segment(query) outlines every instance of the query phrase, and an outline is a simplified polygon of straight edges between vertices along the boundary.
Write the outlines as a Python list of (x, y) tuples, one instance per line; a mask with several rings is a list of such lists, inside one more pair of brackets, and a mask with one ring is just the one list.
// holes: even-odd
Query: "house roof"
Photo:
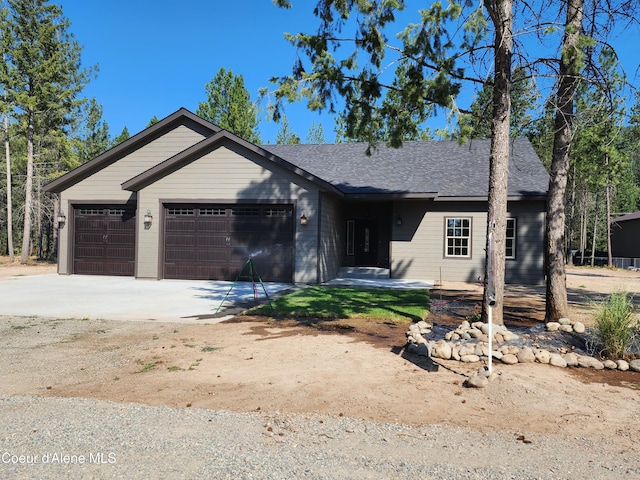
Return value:
[[(306, 145), (255, 145), (199, 117), (186, 109), (182, 108), (162, 120), (86, 163), (46, 185), (45, 192), (60, 192), (167, 133), (181, 124), (187, 124), (203, 133), (206, 138), (121, 184), (123, 189), (133, 191), (139, 190), (220, 146), (233, 144), (246, 151), (254, 153), (338, 195), (353, 198), (427, 198), (469, 200), (487, 199), (488, 193), (490, 140), (473, 140), (461, 145), (454, 141), (406, 142), (398, 149), (379, 145), (367, 156), (367, 143), (357, 143)], [(513, 139), (511, 147), (508, 193), (510, 198), (546, 198), (549, 176), (527, 139)]]
[(44, 188), (46, 192), (61, 192), (125, 156), (133, 151), (138, 149), (165, 134), (180, 124), (186, 123), (211, 135), (221, 130), (221, 128), (207, 121), (184, 108), (182, 108), (158, 122), (78, 167), (47, 184)]
[(618, 223), (631, 220), (636, 220), (640, 219), (640, 211), (636, 212), (617, 217), (612, 220), (611, 219), (611, 223)]
[[(428, 196), (469, 198), (488, 197), (490, 140), (473, 140), (462, 145), (454, 141), (404, 142), (401, 148), (392, 148), (380, 145), (367, 157), (366, 152), (367, 144), (359, 143), (304, 145), (267, 145), (262, 147), (282, 158), (331, 183), (348, 196), (384, 194), (394, 194), (410, 197)], [(509, 174), (508, 195), (512, 198), (546, 197), (550, 177), (527, 139), (512, 139)]]

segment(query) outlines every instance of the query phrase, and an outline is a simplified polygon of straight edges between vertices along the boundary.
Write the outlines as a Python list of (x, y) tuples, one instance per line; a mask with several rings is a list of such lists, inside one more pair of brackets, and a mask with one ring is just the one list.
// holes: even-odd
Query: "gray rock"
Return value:
[(606, 369), (614, 370), (617, 369), (617, 363), (614, 361), (610, 360), (606, 360), (602, 362), (604, 366), (605, 370)]
[(640, 372), (640, 359), (636, 359), (629, 362), (629, 369), (635, 372)]
[(559, 327), (559, 331), (571, 333), (569, 332), (573, 332), (573, 327), (570, 325), (560, 325)]
[(544, 364), (548, 364), (550, 363), (550, 359), (551, 353), (546, 350), (539, 350), (539, 351), (535, 353), (535, 360), (539, 363)]
[(570, 352), (565, 354), (561, 357), (566, 361), (567, 366), (573, 367), (574, 366), (578, 366), (578, 355), (572, 352)]
[(593, 357), (587, 356), (578, 356), (578, 366), (586, 368), (593, 368), (597, 370), (601, 370), (604, 369), (604, 364), (600, 361)]
[(567, 367), (567, 362), (561, 355), (554, 353), (550, 355), (549, 363), (553, 366), (560, 367), (562, 368)]
[(473, 354), (469, 354), (467, 355), (461, 355), (460, 357), (460, 361), (466, 363), (472, 363), (479, 362), (481, 358), (477, 355)]
[(557, 322), (548, 322), (546, 325), (546, 329), (551, 332), (556, 331), (558, 331), (560, 324)]
[(558, 323), (561, 325), (571, 325), (571, 322), (569, 318), (562, 317), (564, 318), (560, 318), (557, 323)]
[(493, 351), (492, 354), (493, 358), (497, 360), (501, 360), (503, 356), (503, 354), (499, 351)]
[(622, 359), (620, 359), (616, 361), (617, 367), (617, 369), (621, 371), (625, 371), (629, 370), (630, 367), (628, 362)]
[(535, 362), (535, 355), (533, 351), (530, 347), (526, 347), (521, 348), (517, 355), (518, 362), (521, 363), (531, 363)]
[(516, 364), (518, 363), (518, 359), (516, 355), (507, 353), (509, 354), (504, 354), (501, 359), (502, 363), (509, 364), (509, 365)]
[(573, 331), (580, 334), (585, 333), (586, 329), (584, 324), (576, 321), (573, 325)]
[(460, 338), (464, 340), (469, 340), (471, 339), (471, 335), (467, 332), (463, 332), (465, 333), (460, 334)]
[(476, 388), (486, 388), (489, 384), (489, 380), (486, 376), (475, 375), (468, 378), (465, 383), (466, 386)]

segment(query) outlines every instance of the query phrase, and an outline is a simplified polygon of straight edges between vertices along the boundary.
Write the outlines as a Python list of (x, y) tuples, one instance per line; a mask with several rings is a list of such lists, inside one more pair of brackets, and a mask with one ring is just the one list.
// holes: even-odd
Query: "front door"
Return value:
[(378, 266), (378, 247), (379, 243), (378, 224), (377, 220), (356, 220), (354, 227), (354, 251), (356, 266)]

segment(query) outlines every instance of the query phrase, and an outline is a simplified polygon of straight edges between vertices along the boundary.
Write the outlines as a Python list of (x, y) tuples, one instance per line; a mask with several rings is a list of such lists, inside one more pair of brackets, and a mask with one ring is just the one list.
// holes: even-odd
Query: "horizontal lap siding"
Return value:
[[(391, 250), (392, 254), (392, 277), (397, 278), (406, 278), (451, 281), (475, 282), (484, 277), (485, 248), (486, 240), (486, 203), (449, 202), (403, 202), (394, 204), (394, 212), (402, 217), (402, 225), (393, 227)], [(506, 260), (506, 282), (513, 283), (538, 284), (543, 280), (543, 250), (544, 202), (533, 202), (523, 203), (509, 202), (509, 216), (516, 218), (517, 226), (516, 260)], [(452, 258), (444, 256), (445, 234), (445, 221), (447, 217), (472, 218), (471, 258)]]
[[(182, 125), (164, 135), (72, 186), (61, 193), (61, 206), (64, 213), (68, 216), (68, 201), (89, 204), (93, 201), (105, 201), (124, 202), (130, 199), (134, 195), (132, 192), (123, 190), (121, 184), (205, 138), (203, 134), (197, 132), (186, 126)], [(67, 236), (70, 229), (64, 228), (60, 231), (59, 258), (59, 265), (60, 273), (72, 273), (67, 270), (68, 263), (68, 249), (70, 240)], [(139, 225), (143, 220), (143, 215), (138, 215)]]
[[(222, 146), (184, 166), (140, 191), (138, 195), (139, 211), (144, 212), (150, 210), (153, 216), (159, 218), (162, 208), (161, 202), (170, 203), (172, 199), (197, 203), (231, 203), (242, 200), (289, 203), (297, 203), (294, 212), (295, 244), (294, 277), (296, 282), (315, 283), (317, 276), (317, 232), (318, 190), (312, 184), (255, 154)], [(160, 228), (153, 227), (148, 230), (140, 230), (138, 241), (138, 277), (155, 278), (161, 275), (159, 261), (162, 255)], [(302, 211), (309, 219), (308, 225), (302, 227), (298, 220)]]
[(320, 242), (320, 258), (319, 267), (320, 275), (319, 282), (324, 282), (336, 277), (343, 260), (346, 248), (345, 244), (346, 240), (344, 235), (345, 225), (345, 221), (344, 217), (341, 213), (341, 204), (337, 198), (326, 195), (322, 195)]

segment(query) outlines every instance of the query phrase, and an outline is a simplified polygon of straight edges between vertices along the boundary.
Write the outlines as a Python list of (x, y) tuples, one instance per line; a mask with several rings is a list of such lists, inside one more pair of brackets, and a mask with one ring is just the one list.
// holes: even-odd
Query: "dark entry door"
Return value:
[(378, 266), (378, 247), (379, 243), (378, 224), (377, 220), (355, 220), (354, 243), (354, 251), (356, 266)]
[(74, 208), (74, 225), (73, 270), (75, 274), (127, 276), (133, 276), (135, 272), (135, 210), (131, 208), (124, 208), (120, 206), (107, 207), (101, 206), (95, 207), (88, 206)]

